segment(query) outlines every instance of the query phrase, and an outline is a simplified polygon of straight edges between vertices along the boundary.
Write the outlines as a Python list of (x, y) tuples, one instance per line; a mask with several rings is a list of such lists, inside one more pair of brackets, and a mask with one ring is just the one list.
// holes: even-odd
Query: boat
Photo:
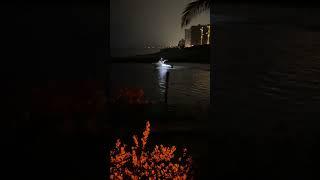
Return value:
[(162, 58), (156, 63), (153, 63), (158, 67), (162, 67), (171, 68), (174, 66), (164, 63), (169, 60), (166, 60)]

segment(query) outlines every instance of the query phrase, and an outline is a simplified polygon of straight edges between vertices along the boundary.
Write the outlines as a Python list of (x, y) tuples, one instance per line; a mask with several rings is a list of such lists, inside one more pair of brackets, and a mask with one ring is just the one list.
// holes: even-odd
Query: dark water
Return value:
[(180, 63), (169, 63), (175, 66), (171, 69), (163, 68), (155, 68), (152, 64), (136, 63), (114, 63), (111, 68), (112, 94), (116, 93), (119, 89), (124, 87), (141, 88), (144, 90), (146, 99), (158, 102), (164, 102), (166, 83), (166, 78), (167, 72), (169, 72), (168, 103), (171, 104), (200, 104), (205, 105), (209, 104), (210, 90), (210, 66), (202, 64)]
[(215, 107), (223, 111), (213, 114), (215, 120), (209, 122), (209, 127), (213, 129), (212, 134), (212, 145), (211, 154), (217, 154), (212, 157), (214, 165), (212, 174), (219, 179), (229, 179), (243, 177), (247, 179), (297, 179), (317, 179), (318, 174), (315, 166), (319, 160), (318, 156), (319, 146), (319, 132), (320, 126), (318, 113), (320, 105), (320, 31), (310, 28), (293, 24), (289, 25), (282, 23), (245, 23), (216, 24), (216, 38), (214, 44), (214, 53), (213, 84), (214, 96), (213, 103)]
[[(277, 57), (280, 61), (271, 68), (269, 70), (265, 75), (260, 77), (261, 81), (257, 88), (266, 96), (284, 100), (295, 104), (314, 103), (319, 102), (320, 98), (320, 83), (319, 79), (320, 75), (320, 33), (304, 30), (297, 31), (294, 33), (288, 33), (283, 37), (283, 41), (278, 43), (280, 51)], [(280, 59), (282, 59), (282, 63)]]
[(214, 70), (217, 77), (214, 82), (215, 90), (217, 98), (222, 97), (228, 97), (223, 100), (250, 102), (257, 105), (265, 105), (270, 102), (270, 106), (281, 104), (283, 108), (305, 108), (311, 106), (307, 108), (315, 108), (320, 102), (320, 32), (310, 29), (291, 25), (257, 24), (226, 24), (218, 26), (217, 31), (215, 66)]

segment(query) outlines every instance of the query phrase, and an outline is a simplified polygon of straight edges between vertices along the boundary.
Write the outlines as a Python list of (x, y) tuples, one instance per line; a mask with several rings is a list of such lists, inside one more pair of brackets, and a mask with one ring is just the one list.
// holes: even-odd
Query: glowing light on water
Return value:
[(165, 93), (166, 83), (166, 75), (169, 70), (168, 68), (160, 66), (158, 69), (159, 72), (158, 73), (159, 86), (161, 95), (163, 95)]
[(168, 68), (164, 67), (160, 67), (158, 68), (159, 70), (159, 74), (161, 78), (164, 78), (166, 74), (169, 70)]

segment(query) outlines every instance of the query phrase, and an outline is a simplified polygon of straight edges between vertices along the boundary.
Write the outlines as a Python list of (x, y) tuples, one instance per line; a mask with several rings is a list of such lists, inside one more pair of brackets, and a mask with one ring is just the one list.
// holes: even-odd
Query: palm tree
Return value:
[(213, 4), (213, 0), (197, 0), (188, 4), (182, 14), (183, 15), (182, 18), (181, 27), (183, 27), (187, 26), (194, 17), (211, 8)]

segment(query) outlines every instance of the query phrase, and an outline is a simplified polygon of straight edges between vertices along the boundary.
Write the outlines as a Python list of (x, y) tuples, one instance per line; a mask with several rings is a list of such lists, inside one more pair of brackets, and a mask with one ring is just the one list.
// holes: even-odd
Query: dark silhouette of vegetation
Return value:
[(181, 39), (178, 44), (178, 47), (181, 49), (185, 48), (185, 40), (183, 39)]
[(182, 14), (183, 15), (182, 18), (181, 27), (185, 27), (185, 26), (189, 25), (189, 24), (194, 17), (211, 8), (213, 4), (213, 0), (197, 0), (188, 4)]

